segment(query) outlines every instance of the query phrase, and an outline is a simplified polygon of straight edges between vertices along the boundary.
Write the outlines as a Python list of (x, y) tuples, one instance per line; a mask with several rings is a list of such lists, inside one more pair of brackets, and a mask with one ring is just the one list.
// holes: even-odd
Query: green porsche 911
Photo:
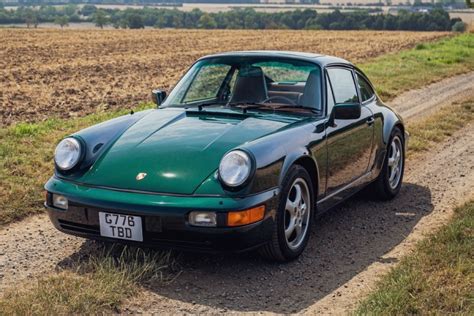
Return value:
[(287, 261), (299, 256), (308, 244), (313, 219), (368, 185), (375, 198), (391, 199), (399, 192), (402, 182), (407, 134), (401, 117), (381, 101), (370, 82), (360, 69), (340, 58), (306, 53), (265, 51), (223, 53), (204, 57), (195, 62), (170, 93), (155, 89), (151, 95), (159, 107), (112, 119), (70, 135), (58, 144), (55, 153), (55, 173), (45, 186), (47, 192), (46, 205), (51, 221), (60, 231), (87, 238), (149, 246), (216, 252), (257, 250), (270, 260)]

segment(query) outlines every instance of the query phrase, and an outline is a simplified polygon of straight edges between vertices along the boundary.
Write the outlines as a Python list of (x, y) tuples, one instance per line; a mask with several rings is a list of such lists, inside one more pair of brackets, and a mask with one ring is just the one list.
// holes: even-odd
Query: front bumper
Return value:
[[(45, 203), (50, 218), (55, 227), (62, 232), (91, 239), (105, 240), (122, 243), (163, 248), (175, 248), (193, 251), (206, 252), (239, 252), (249, 250), (261, 246), (270, 240), (273, 232), (274, 222), (278, 201), (278, 190), (272, 190), (243, 198), (237, 198), (213, 196), (178, 196), (118, 191), (112, 189), (94, 188), (66, 181), (53, 177), (44, 185), (49, 197)], [(187, 221), (189, 212), (203, 210), (215, 212), (222, 215), (229, 211), (243, 210), (262, 204), (266, 207), (265, 217), (262, 221), (248, 225), (237, 227), (199, 227), (189, 225)], [(142, 220), (144, 238), (143, 242), (134, 242), (100, 236), (99, 218), (98, 211), (141, 216)], [(50, 197), (52, 193), (64, 195), (68, 198), (69, 206), (67, 210), (62, 210), (51, 206)]]

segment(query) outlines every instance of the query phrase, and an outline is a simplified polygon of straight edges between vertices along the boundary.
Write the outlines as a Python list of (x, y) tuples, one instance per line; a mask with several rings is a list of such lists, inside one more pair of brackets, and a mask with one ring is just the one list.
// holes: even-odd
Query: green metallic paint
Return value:
[(278, 189), (271, 190), (242, 198), (237, 198), (214, 196), (183, 196), (129, 192), (98, 188), (82, 185), (53, 177), (45, 184), (45, 188), (48, 192), (61, 194), (67, 197), (71, 203), (76, 203), (109, 210), (132, 210), (138, 212), (154, 214), (158, 213), (162, 216), (171, 215), (175, 215), (178, 213), (186, 214), (192, 210), (201, 210), (220, 211), (225, 212), (229, 211), (246, 209), (264, 203), (278, 194)]
[[(303, 116), (249, 113), (245, 114), (234, 110), (210, 109), (203, 111), (187, 110), (176, 108), (167, 108), (152, 111), (122, 133), (108, 149), (82, 176), (73, 179), (78, 182), (96, 186), (154, 192), (181, 194), (193, 194), (203, 181), (213, 181), (214, 175), (222, 157), (227, 151), (264, 136), (286, 128), (293, 123), (305, 120)], [(210, 193), (209, 188), (204, 188), (210, 184), (214, 194), (223, 194), (223, 189), (215, 183), (204, 183), (203, 192)], [(141, 181), (136, 178), (139, 173), (147, 174)], [(80, 132), (76, 135), (81, 136)]]

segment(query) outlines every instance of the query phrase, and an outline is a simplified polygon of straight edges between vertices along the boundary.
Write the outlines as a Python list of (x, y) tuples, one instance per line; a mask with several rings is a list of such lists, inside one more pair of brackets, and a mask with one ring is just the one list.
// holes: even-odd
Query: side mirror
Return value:
[(361, 105), (358, 103), (352, 103), (348, 104), (339, 104), (335, 106), (334, 107), (334, 118), (343, 120), (358, 119), (361, 115)]
[(161, 105), (164, 100), (166, 97), (166, 91), (161, 90), (159, 89), (156, 89), (152, 90), (152, 100), (157, 106)]

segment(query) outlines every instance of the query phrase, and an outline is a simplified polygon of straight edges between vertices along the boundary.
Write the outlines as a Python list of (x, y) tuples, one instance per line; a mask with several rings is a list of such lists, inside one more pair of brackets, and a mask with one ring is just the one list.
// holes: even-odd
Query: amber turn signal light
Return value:
[(265, 206), (261, 205), (247, 210), (234, 212), (229, 212), (227, 216), (227, 226), (240, 226), (249, 224), (257, 222), (264, 218), (265, 210)]

